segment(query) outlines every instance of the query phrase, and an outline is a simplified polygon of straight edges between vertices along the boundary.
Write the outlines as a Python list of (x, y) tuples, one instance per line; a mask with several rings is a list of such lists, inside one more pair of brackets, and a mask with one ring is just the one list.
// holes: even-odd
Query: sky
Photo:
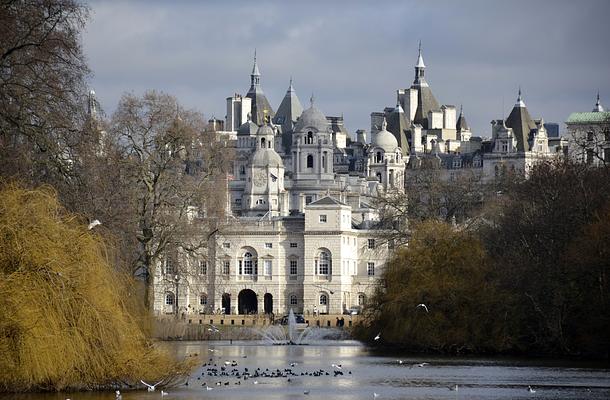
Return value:
[(286, 1), (90, 1), (91, 17), (83, 37), (84, 51), (93, 72), (90, 82), (105, 112), (111, 115), (124, 93), (142, 94), (151, 88), (175, 95), (183, 106), (202, 112), (207, 117), (225, 118), (227, 97), (237, 93), (245, 95), (249, 89), (254, 49), (257, 53), (263, 89), (275, 111), (285, 94), (291, 77), (302, 105), (306, 108), (313, 92), (316, 106), (327, 115), (344, 115), (346, 128), (353, 134), (358, 129), (370, 130), (370, 113), (396, 105), (396, 89), (411, 87), (419, 40), (422, 44), (427, 81), (440, 104), (462, 105), (473, 134), (484, 137), (490, 136), (490, 120), (507, 116), (515, 103), (519, 86), (531, 116), (560, 124), (561, 133), (565, 128), (563, 122), (574, 111), (592, 111), (598, 90), (604, 106), (610, 107), (610, 0), (551, 1), (528, 0), (494, 1)]

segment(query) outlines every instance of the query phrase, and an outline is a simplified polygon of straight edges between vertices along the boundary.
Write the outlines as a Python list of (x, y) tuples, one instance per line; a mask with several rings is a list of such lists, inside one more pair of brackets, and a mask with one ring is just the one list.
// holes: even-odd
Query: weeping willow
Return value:
[(129, 295), (128, 279), (112, 268), (109, 262), (109, 251), (100, 236), (89, 230), (82, 220), (64, 210), (59, 203), (55, 192), (50, 188), (28, 190), (9, 184), (0, 190), (0, 391), (60, 390), (80, 390), (130, 386), (138, 383), (140, 379), (171, 384), (188, 372), (189, 366), (176, 361), (153, 345), (146, 337), (126, 301)]

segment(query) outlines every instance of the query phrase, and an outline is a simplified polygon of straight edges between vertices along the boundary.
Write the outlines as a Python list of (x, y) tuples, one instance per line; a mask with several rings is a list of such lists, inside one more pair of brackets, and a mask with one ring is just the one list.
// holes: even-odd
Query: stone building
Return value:
[(595, 106), (591, 112), (576, 112), (571, 114), (566, 121), (570, 144), (569, 146), (570, 154), (573, 158), (579, 161), (594, 165), (608, 165), (610, 162), (610, 111), (605, 111), (600, 101), (599, 92)]

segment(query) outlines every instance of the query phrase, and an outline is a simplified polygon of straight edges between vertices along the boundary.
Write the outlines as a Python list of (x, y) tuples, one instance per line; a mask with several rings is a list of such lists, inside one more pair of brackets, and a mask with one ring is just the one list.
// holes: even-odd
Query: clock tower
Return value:
[(259, 217), (285, 215), (287, 208), (284, 204), (285, 199), (284, 178), (284, 166), (281, 158), (274, 148), (275, 144), (276, 129), (267, 121), (256, 133), (256, 150), (251, 156), (246, 173), (246, 185), (242, 199), (243, 215)]

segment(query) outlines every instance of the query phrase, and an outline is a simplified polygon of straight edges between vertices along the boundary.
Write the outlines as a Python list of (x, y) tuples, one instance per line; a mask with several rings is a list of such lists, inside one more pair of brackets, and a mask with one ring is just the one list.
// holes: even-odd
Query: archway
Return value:
[(254, 314), (258, 312), (258, 305), (257, 296), (255, 292), (250, 289), (245, 289), (240, 291), (238, 297), (238, 314)]
[(231, 314), (231, 298), (230, 294), (226, 293), (225, 292), (222, 296), (222, 309), (225, 315), (226, 314)]
[(266, 293), (264, 296), (264, 312), (267, 314), (269, 314), (273, 312), (273, 297), (270, 293)]

